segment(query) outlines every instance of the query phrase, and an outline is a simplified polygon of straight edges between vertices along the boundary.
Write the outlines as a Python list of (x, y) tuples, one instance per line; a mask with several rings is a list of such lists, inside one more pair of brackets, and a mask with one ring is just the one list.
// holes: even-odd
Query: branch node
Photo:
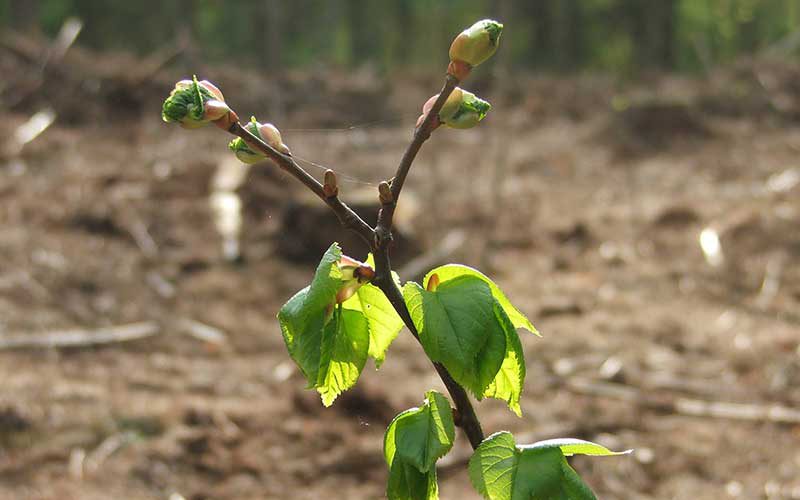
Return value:
[(453, 418), (455, 426), (460, 427), (461, 427), (463, 423), (463, 419), (461, 413), (458, 409), (459, 408), (451, 408), (452, 410)]
[(381, 249), (387, 249), (390, 245), (393, 239), (392, 231), (380, 223), (375, 229), (375, 247)]

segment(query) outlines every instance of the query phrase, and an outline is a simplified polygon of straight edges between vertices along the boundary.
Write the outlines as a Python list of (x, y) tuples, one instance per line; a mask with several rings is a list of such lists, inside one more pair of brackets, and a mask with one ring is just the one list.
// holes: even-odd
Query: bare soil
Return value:
[[(704, 78), (655, 77), (626, 87), (598, 78), (493, 80), (474, 82), (496, 106), (481, 128), (469, 131), (438, 130), (423, 150), (407, 184), (403, 265), (414, 249), (432, 249), (451, 231), (462, 230), (466, 241), (448, 258), (489, 272), (543, 333), (543, 339), (523, 334), (528, 370), (521, 419), (493, 400), (477, 405), (486, 433), (507, 429), (533, 440), (569, 435), (636, 452), (624, 457), (572, 461), (602, 499), (800, 499), (800, 245), (800, 95), (798, 70), (776, 63), (747, 61)], [(398, 412), (417, 404), (429, 388), (444, 390), (410, 334), (402, 332), (379, 371), (368, 365), (358, 386), (325, 410), (286, 354), (275, 317), (278, 307), (308, 280), (323, 246), (339, 233), (333, 215), (286, 219), (305, 198), (298, 183), (266, 166), (255, 167), (239, 191), (244, 204), (240, 260), (226, 261), (209, 202), (213, 174), (229, 157), (226, 136), (217, 130), (186, 131), (160, 123), (159, 102), (174, 75), (162, 75), (116, 120), (113, 94), (93, 103), (90, 94), (32, 95), (3, 111), (0, 135), (6, 143), (33, 112), (50, 103), (58, 113), (55, 124), (16, 154), (7, 147), (0, 164), (0, 338), (153, 321), (160, 331), (145, 339), (102, 346), (0, 350), (0, 499), (168, 499), (174, 492), (189, 500), (298, 498), (381, 499), (387, 474), (381, 450), (384, 425)], [(336, 169), (343, 178), (343, 199), (359, 202), (392, 172), (410, 136), (418, 104), (439, 87), (436, 77), (407, 78), (393, 83), (367, 75), (297, 76), (273, 84), (280, 90), (306, 82), (303, 91), (264, 103), (253, 80), (229, 83), (222, 72), (215, 77), (240, 112), (275, 113), (286, 143), (301, 157)], [(462, 438), (440, 471), (441, 498), (478, 498), (465, 474), (466, 441)], [(704, 228), (719, 236), (722, 255), (712, 266), (698, 242)], [(190, 336), (190, 321), (216, 329), (225, 339)], [(311, 128), (345, 128), (365, 121), (373, 124), (342, 131)], [(363, 250), (348, 243), (351, 255), (363, 257)]]

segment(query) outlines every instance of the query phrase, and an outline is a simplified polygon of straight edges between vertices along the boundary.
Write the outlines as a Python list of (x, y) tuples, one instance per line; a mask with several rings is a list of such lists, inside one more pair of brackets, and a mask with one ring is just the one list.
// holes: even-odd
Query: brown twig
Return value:
[[(473, 449), (477, 449), (484, 438), (483, 432), (479, 421), (466, 392), (452, 377), (443, 365), (433, 361), (433, 365), (450, 394), (455, 406), (454, 416), (455, 424), (463, 429), (468, 438)], [(421, 343), (419, 335), (407, 308), (401, 292), (394, 281), (390, 278), (389, 282), (381, 281), (375, 284), (382, 290), (405, 324), (414, 337)], [(388, 258), (386, 252), (381, 252), (381, 258)], [(375, 254), (377, 267), (379, 254)]]
[(374, 230), (356, 213), (338, 198), (338, 194), (331, 196), (327, 196), (323, 185), (295, 162), (291, 155), (281, 153), (244, 128), (239, 122), (234, 122), (227, 131), (241, 138), (249, 147), (262, 153), (272, 160), (281, 168), (296, 178), (330, 207), (344, 227), (359, 235), (365, 243), (371, 247), (374, 240)]
[[(393, 215), (407, 176), (417, 154), (424, 143), (430, 136), (438, 120), (439, 112), (459, 82), (454, 76), (448, 74), (437, 99), (420, 126), (415, 129), (413, 139), (407, 148), (399, 164), (395, 175), (391, 182), (391, 197), (386, 204), (382, 199), (382, 207), (380, 211), (376, 228), (377, 246), (387, 248), (391, 240), (391, 233), (393, 225)], [(383, 273), (390, 274), (390, 270), (386, 269)], [(376, 269), (380, 276), (382, 270)]]
[[(391, 266), (389, 254), (392, 239), (393, 215), (408, 173), (419, 151), (426, 140), (430, 137), (438, 119), (438, 114), (447, 99), (459, 83), (458, 79), (448, 74), (437, 99), (420, 126), (416, 128), (414, 135), (401, 160), (388, 192), (384, 186), (379, 190), (381, 205), (372, 246), (376, 267), (376, 276), (372, 283), (381, 289), (414, 337), (421, 343), (418, 332), (413, 322), (400, 290), (391, 275)], [(443, 365), (434, 362), (433, 365), (450, 394), (455, 406), (454, 412), (456, 425), (462, 428), (467, 436), (473, 449), (477, 448), (484, 439), (482, 428), (467, 393), (452, 377)]]

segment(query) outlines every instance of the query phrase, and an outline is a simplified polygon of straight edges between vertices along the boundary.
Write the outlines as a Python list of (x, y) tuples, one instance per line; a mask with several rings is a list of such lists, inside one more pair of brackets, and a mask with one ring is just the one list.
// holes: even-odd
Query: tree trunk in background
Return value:
[(177, 29), (177, 42), (179, 46), (185, 47), (183, 58), (187, 66), (191, 68), (196, 68), (200, 62), (201, 51), (196, 42), (196, 38), (194, 32), (194, 23), (196, 8), (197, 10), (196, 0), (180, 0), (180, 10), (183, 14), (180, 19)]
[(676, 21), (678, 5), (677, 0), (663, 0), (663, 11), (661, 15), (661, 20), (659, 57), (663, 68), (671, 70), (675, 68), (677, 61), (675, 51), (677, 29), (676, 28)]
[(392, 63), (396, 65), (406, 64), (411, 62), (411, 56), (415, 51), (415, 43), (416, 37), (413, 36), (414, 24), (414, 13), (410, 2), (403, 1), (397, 2), (396, 9), (396, 22), (388, 35), (392, 37), (391, 56)]
[(38, 18), (39, 12), (39, 0), (10, 0), (9, 5), (10, 14), (9, 16), (11, 28), (18, 31), (27, 33), (38, 32), (39, 28)]
[(350, 49), (349, 42), (343, 45), (341, 36), (342, 30), (342, 16), (344, 12), (343, 0), (328, 0), (323, 2), (324, 6), (320, 8), (322, 19), (315, 22), (316, 39), (314, 45), (318, 54), (324, 54), (328, 61), (337, 64), (348, 62)]
[(349, 62), (360, 64), (365, 62), (374, 54), (373, 49), (379, 40), (373, 39), (370, 27), (373, 25), (368, 18), (368, 2), (365, 0), (349, 0), (346, 5), (347, 13), (348, 28), (350, 36), (350, 53)]
[[(499, 50), (495, 57), (497, 60), (494, 67), (496, 74), (505, 77), (510, 74), (511, 56), (511, 50)], [(514, 9), (514, 4), (513, 0), (497, 0), (497, 7), (498, 19), (502, 22), (507, 22), (513, 19)], [(496, 83), (502, 84), (506, 78), (497, 78)]]
[(676, 65), (674, 50), (676, 32), (675, 23), (677, 0), (660, 0), (662, 1), (649, 3), (640, 7), (646, 24), (647, 36), (644, 46), (646, 61), (643, 61), (647, 67), (659, 67), (663, 69), (671, 69)]
[[(263, 68), (272, 76), (280, 74), (283, 68), (284, 34), (284, 16), (283, 3), (279, 0), (262, 0), (260, 7), (260, 15), (255, 16), (255, 33), (262, 32), (260, 48), (259, 52)], [(280, 83), (276, 78), (269, 78), (272, 88), (268, 105), (271, 119), (277, 122), (281, 122), (285, 112)]]
[[(547, 66), (552, 66), (557, 59), (553, 46), (555, 40), (553, 27), (554, 23), (553, 7), (554, 3), (550, 0), (516, 0), (512, 7), (514, 11), (528, 22), (531, 29), (525, 43), (532, 49), (528, 52), (531, 56), (525, 61), (527, 65), (541, 64)], [(508, 18), (510, 23), (512, 18)]]
[(585, 38), (583, 20), (583, 8), (580, 0), (560, 0), (555, 9), (554, 25), (557, 29), (552, 33), (553, 39), (552, 52), (556, 57), (555, 62), (558, 69), (566, 71), (573, 70), (580, 66), (584, 58), (585, 50)]
[(263, 67), (269, 72), (274, 73), (282, 69), (283, 42), (283, 8), (281, 0), (262, 0), (261, 4), (260, 15), (253, 20), (256, 24), (255, 28), (256, 33), (261, 32), (262, 36), (261, 44), (259, 53)]
[(676, 33), (675, 19), (677, 10), (677, 0), (660, 0), (656, 2), (642, 2), (638, 0), (626, 0), (621, 3), (621, 9), (617, 11), (617, 15), (627, 26), (627, 30), (631, 37), (634, 55), (634, 62), (637, 67), (646, 69), (653, 68), (672, 69), (675, 64), (675, 53), (674, 49)]

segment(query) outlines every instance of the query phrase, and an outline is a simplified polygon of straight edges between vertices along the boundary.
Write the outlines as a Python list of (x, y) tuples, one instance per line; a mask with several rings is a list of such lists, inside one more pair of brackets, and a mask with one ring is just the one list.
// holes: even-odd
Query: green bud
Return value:
[(192, 129), (201, 127), (211, 122), (224, 122), (223, 127), (237, 120), (235, 113), (225, 104), (224, 97), (220, 90), (210, 82), (206, 80), (198, 81), (195, 75), (192, 80), (183, 80), (178, 82), (162, 105), (162, 119), (166, 122), (176, 122), (185, 128)]
[[(290, 154), (290, 150), (282, 141), (281, 135), (278, 129), (270, 123), (262, 124), (257, 121), (255, 117), (251, 117), (251, 121), (246, 124), (244, 128), (254, 135), (280, 152), (286, 154)], [(244, 163), (251, 164), (257, 163), (266, 159), (265, 155), (251, 149), (242, 138), (237, 137), (229, 143), (229, 149), (234, 152), (237, 158)]]
[(442, 122), (445, 122), (453, 117), (458, 111), (464, 98), (465, 91), (459, 87), (456, 87), (447, 98), (439, 113), (439, 117)]
[[(254, 164), (266, 159), (265, 155), (254, 151), (246, 144), (242, 138), (237, 137), (229, 143), (229, 149), (234, 152), (235, 156), (244, 163), (249, 164)], [(251, 121), (246, 124), (244, 128), (257, 137), (263, 139), (259, 131), (259, 123), (257, 122), (255, 117), (251, 117)]]
[[(443, 123), (447, 117), (448, 118), (455, 114), (463, 97), (463, 90), (457, 86), (447, 98), (438, 115), (439, 120), (436, 123), (436, 127)], [(422, 113), (418, 118), (416, 125), (417, 128), (422, 124), (425, 118), (433, 107), (440, 94), (435, 94), (428, 99), (423, 106)]]
[(477, 22), (469, 28), (460, 33), (454, 40), (450, 48), (449, 55), (451, 61), (462, 61), (473, 67), (477, 66), (488, 59), (496, 52), (503, 27), (502, 23), (492, 20), (486, 19)]
[(462, 97), (455, 111), (451, 116), (444, 118), (440, 115), (443, 123), (451, 128), (462, 129), (467, 129), (476, 126), (486, 115), (491, 108), (490, 103), (479, 98), (470, 92), (462, 90)]
[[(438, 116), (440, 122), (452, 128), (463, 129), (471, 128), (478, 124), (486, 115), (491, 108), (490, 104), (471, 93), (460, 88), (456, 87), (445, 102), (440, 111)], [(429, 99), (423, 107), (423, 113), (418, 120), (418, 126), (430, 110), (438, 96), (438, 94)]]

